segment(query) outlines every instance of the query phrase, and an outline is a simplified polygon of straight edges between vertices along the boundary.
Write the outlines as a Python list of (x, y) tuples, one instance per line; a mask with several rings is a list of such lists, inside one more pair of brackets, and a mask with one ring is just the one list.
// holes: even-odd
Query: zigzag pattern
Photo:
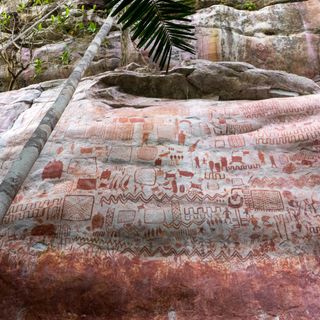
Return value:
[(86, 237), (76, 236), (71, 239), (81, 244), (82, 246), (86, 244), (102, 245), (104, 246), (106, 245), (113, 249), (119, 249), (119, 247), (122, 247), (126, 244), (122, 241), (118, 240), (104, 239), (105, 238), (90, 237)]
[(81, 244), (81, 246), (88, 244), (93, 245), (97, 245), (106, 246), (107, 244), (109, 250), (117, 250), (121, 254), (129, 254), (136, 257), (138, 256), (153, 257), (159, 256), (166, 257), (172, 257), (170, 256), (180, 257), (184, 256), (188, 258), (197, 257), (203, 259), (209, 259), (221, 262), (230, 262), (236, 260), (241, 262), (245, 262), (251, 260), (259, 261), (264, 260), (270, 260), (270, 257), (265, 253), (259, 255), (255, 255), (251, 250), (246, 256), (241, 255), (238, 250), (234, 250), (234, 252), (230, 255), (226, 254), (224, 250), (221, 250), (219, 254), (216, 254), (210, 249), (205, 252), (198, 250), (200, 249), (195, 248), (191, 251), (185, 248), (178, 250), (172, 247), (167, 250), (162, 247), (159, 247), (154, 250), (150, 250), (148, 247), (144, 246), (139, 249), (134, 249), (126, 247), (122, 250), (119, 248), (127, 246), (124, 242), (119, 240), (114, 240), (92, 237), (83, 237), (77, 236), (72, 239)]
[(185, 222), (182, 220), (178, 221), (180, 222), (174, 221), (170, 223), (164, 223), (163, 226), (167, 228), (171, 228), (180, 229), (181, 227), (182, 226), (186, 228), (188, 228), (192, 226), (194, 224), (199, 226), (203, 224), (206, 220), (207, 219), (202, 219), (198, 221), (194, 220), (193, 220), (189, 222)]
[(270, 257), (265, 253), (261, 255), (255, 255), (251, 250), (246, 256), (242, 256), (236, 249), (231, 255), (226, 254), (223, 250), (218, 254), (214, 254), (213, 250), (207, 250), (207, 252), (202, 252), (198, 249), (194, 249), (190, 251), (184, 248), (180, 250), (177, 250), (173, 248), (166, 250), (161, 247), (159, 247), (153, 251), (145, 246), (138, 250), (134, 250), (130, 248), (127, 248), (119, 253), (124, 254), (130, 254), (134, 256), (142, 256), (151, 257), (160, 256), (164, 257), (177, 256), (181, 257), (184, 256), (190, 258), (197, 257), (203, 259), (209, 259), (221, 262), (230, 262), (236, 260), (242, 262), (246, 262), (250, 260), (260, 261), (261, 260), (270, 260)]
[(261, 187), (268, 187), (272, 188), (279, 187), (283, 187), (289, 184), (291, 184), (298, 188), (313, 187), (317, 186), (320, 176), (315, 174), (313, 175), (309, 175), (307, 176), (305, 175), (298, 178), (290, 177), (286, 178), (282, 177), (265, 177), (259, 178), (257, 177), (252, 180), (252, 186)]
[(195, 194), (191, 196), (188, 194), (184, 194), (180, 196), (173, 194), (174, 195), (163, 194), (160, 198), (155, 194), (150, 195), (152, 196), (146, 197), (141, 191), (139, 193), (135, 195), (131, 193), (116, 195), (111, 195), (108, 197), (102, 196), (100, 200), (100, 205), (106, 204), (108, 205), (112, 204), (116, 204), (120, 201), (122, 204), (126, 204), (128, 201), (132, 202), (137, 203), (141, 201), (144, 203), (148, 203), (154, 201), (165, 203), (182, 200), (186, 200), (190, 202), (198, 202), (207, 201), (211, 202), (219, 200), (223, 201), (223, 200), (227, 195), (227, 193), (223, 194), (216, 193), (213, 197), (207, 194), (205, 195)]

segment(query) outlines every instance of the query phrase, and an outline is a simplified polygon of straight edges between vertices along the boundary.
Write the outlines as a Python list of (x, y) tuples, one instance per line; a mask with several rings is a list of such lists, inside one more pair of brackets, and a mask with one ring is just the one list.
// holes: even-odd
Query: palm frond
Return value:
[(194, 13), (194, 0), (105, 0), (107, 8), (114, 8), (113, 16), (120, 14), (118, 22), (122, 24), (124, 29), (130, 28), (133, 41), (138, 40), (137, 44), (138, 48), (150, 48), (149, 55), (154, 61), (159, 63), (161, 70), (165, 67), (168, 69), (170, 63), (172, 51), (174, 47), (188, 52), (194, 54), (194, 48), (190, 42), (191, 40), (195, 40), (194, 33), (194, 27), (189, 24), (190, 20), (188, 16)]

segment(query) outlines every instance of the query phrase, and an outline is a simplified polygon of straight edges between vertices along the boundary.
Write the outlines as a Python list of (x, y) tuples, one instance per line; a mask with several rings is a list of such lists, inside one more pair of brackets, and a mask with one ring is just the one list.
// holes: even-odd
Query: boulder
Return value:
[(118, 87), (120, 91), (134, 95), (163, 98), (178, 99), (203, 98), (210, 96), (216, 96), (223, 100), (246, 99), (265, 99), (280, 96), (296, 96), (320, 92), (320, 88), (316, 83), (309, 79), (299, 76), (279, 71), (274, 71), (259, 69), (247, 63), (231, 62), (221, 62), (215, 63), (204, 60), (192, 60), (184, 63), (182, 67), (174, 68), (170, 70), (169, 75), (156, 73), (150, 74), (134, 71), (107, 72), (100, 76), (96, 86), (109, 87)]

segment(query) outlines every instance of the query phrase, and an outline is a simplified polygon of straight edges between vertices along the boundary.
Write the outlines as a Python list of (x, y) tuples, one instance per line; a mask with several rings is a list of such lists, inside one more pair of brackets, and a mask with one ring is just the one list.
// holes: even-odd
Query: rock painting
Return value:
[[(84, 303), (87, 309), (82, 309), (76, 298), (70, 297), (71, 308), (77, 314), (100, 312), (102, 320), (108, 313), (111, 319), (116, 319), (116, 305), (131, 319), (165, 319), (173, 309), (177, 319), (217, 319), (220, 313), (227, 319), (235, 319), (232, 314), (236, 314), (242, 319), (256, 319), (271, 314), (283, 319), (316, 319), (319, 314), (316, 297), (320, 290), (319, 272), (320, 202), (320, 149), (319, 94), (299, 97), (253, 101), (212, 102), (196, 100), (182, 101), (148, 99), (150, 105), (142, 109), (101, 107), (96, 101), (86, 97), (87, 108), (78, 108), (76, 97), (69, 107), (2, 222), (0, 237), (1, 274), (13, 274), (15, 281), (29, 292), (31, 297), (40, 297), (42, 308), (30, 302), (30, 314), (45, 314), (42, 319), (54, 319), (53, 303), (41, 299), (49, 293), (63, 306), (65, 302), (58, 298), (58, 287), (51, 287), (59, 279), (61, 288), (69, 279), (76, 296), (81, 291), (75, 276), (89, 284), (88, 296), (96, 297), (97, 292), (114, 297), (106, 304), (93, 302), (94, 312)], [(47, 275), (53, 282), (47, 285), (49, 291), (42, 293), (40, 284)], [(85, 128), (74, 135), (69, 134), (70, 128)], [(7, 153), (13, 147), (8, 143), (2, 150)], [(19, 292), (20, 304), (28, 298)], [(1, 289), (7, 296), (12, 298), (6, 289)], [(145, 305), (146, 313), (137, 309)], [(76, 123), (72, 118), (77, 113)], [(23, 271), (20, 263), (23, 258)]]

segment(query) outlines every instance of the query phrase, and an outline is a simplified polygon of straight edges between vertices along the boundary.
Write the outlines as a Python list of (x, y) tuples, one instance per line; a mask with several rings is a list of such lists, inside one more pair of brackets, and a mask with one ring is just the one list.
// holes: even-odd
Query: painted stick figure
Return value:
[(277, 168), (277, 166), (275, 162), (274, 156), (272, 155), (269, 156), (271, 163), (273, 169), (274, 167)]
[(198, 156), (196, 158), (195, 156), (195, 160), (194, 158), (196, 164), (196, 168), (200, 168), (200, 160)]

